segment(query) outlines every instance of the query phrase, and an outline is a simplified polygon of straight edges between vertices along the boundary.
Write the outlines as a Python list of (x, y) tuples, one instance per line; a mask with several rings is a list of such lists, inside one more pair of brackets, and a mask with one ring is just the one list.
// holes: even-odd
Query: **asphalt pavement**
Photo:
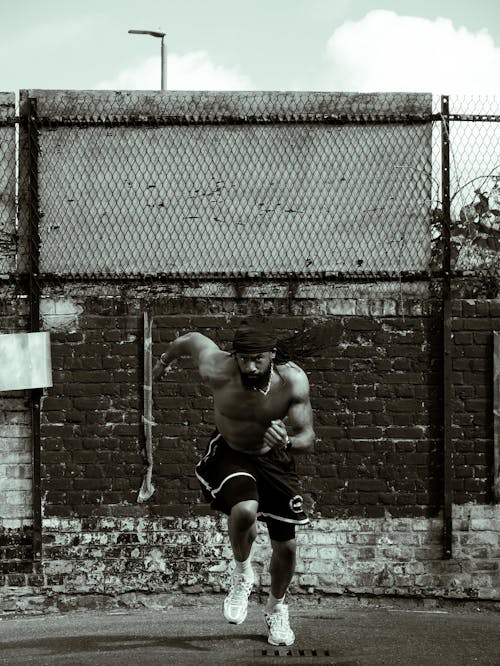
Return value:
[(141, 609), (88, 610), (42, 615), (13, 615), (0, 618), (0, 664), (50, 666), (66, 665), (77, 666), (118, 666), (244, 664), (253, 666), (291, 664), (303, 666), (307, 664), (355, 666), (381, 665), (452, 666), (500, 666), (500, 613), (498, 609), (490, 611), (470, 606), (453, 608), (391, 607), (390, 603), (380, 607), (344, 606), (340, 603), (306, 604), (295, 598), (290, 606), (291, 623), (296, 635), (296, 642), (291, 648), (275, 648), (268, 644), (261, 604), (251, 599), (247, 621), (239, 626), (227, 624), (222, 615), (222, 596), (192, 599), (189, 605), (174, 603), (168, 607)]

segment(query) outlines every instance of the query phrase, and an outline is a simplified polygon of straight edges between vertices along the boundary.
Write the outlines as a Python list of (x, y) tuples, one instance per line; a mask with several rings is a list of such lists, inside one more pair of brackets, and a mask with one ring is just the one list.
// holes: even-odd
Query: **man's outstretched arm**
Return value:
[(207, 375), (209, 362), (214, 353), (220, 352), (219, 346), (209, 338), (197, 332), (190, 332), (179, 337), (172, 341), (156, 363), (153, 369), (153, 379), (156, 380), (162, 377), (170, 366), (176, 359), (187, 356), (191, 357), (196, 364), (200, 373), (203, 377)]

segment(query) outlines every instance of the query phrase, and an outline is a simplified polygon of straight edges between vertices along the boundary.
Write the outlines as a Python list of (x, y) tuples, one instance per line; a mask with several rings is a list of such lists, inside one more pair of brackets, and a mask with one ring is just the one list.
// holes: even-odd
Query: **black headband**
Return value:
[(275, 337), (270, 333), (261, 329), (255, 328), (249, 326), (245, 326), (238, 329), (235, 333), (233, 343), (233, 350), (237, 353), (248, 354), (252, 354), (271, 351), (276, 347), (277, 341)]

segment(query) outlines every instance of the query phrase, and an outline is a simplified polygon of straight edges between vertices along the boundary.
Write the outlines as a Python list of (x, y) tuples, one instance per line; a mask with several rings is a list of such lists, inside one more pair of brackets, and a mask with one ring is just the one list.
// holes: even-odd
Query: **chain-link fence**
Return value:
[(450, 184), (451, 247), (451, 266), (456, 274), (476, 274), (497, 281), (499, 269), (500, 207), (500, 99), (481, 97), (452, 97), (449, 102)]
[(0, 276), (7, 276), (14, 273), (16, 269), (16, 134), (15, 97), (13, 93), (0, 93)]
[(430, 96), (422, 95), (365, 96), (246, 94), (187, 95), (171, 93), (165, 96), (84, 94), (37, 97), (37, 110), (30, 114), (36, 127), (41, 275), (89, 279), (113, 276), (276, 276), (395, 275), (427, 272), (431, 252), (430, 223), (431, 217), (432, 125)]
[[(33, 91), (20, 94), (18, 270), (52, 280), (155, 279), (233, 279), (244, 278), (387, 282), (419, 279), (441, 274), (448, 250), (455, 271), (482, 271), (497, 275), (500, 202), (499, 100), (492, 98), (451, 98), (444, 108), (443, 99), (424, 94), (257, 93), (195, 93), (61, 92)], [(3, 155), (12, 141), (3, 139), (0, 178), (9, 180), (8, 197), (12, 198), (12, 149), (7, 160)]]

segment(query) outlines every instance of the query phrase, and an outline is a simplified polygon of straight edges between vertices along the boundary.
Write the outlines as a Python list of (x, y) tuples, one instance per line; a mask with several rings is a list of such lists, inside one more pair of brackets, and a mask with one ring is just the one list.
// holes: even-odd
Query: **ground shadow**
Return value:
[(234, 634), (215, 634), (204, 636), (171, 636), (129, 635), (120, 634), (99, 636), (94, 634), (69, 636), (58, 636), (21, 640), (2, 641), (0, 645), (3, 655), (8, 650), (36, 650), (45, 655), (52, 654), (83, 652), (109, 652), (147, 648), (162, 648), (190, 650), (200, 652), (209, 652), (213, 647), (199, 644), (201, 643), (224, 641), (249, 641), (268, 644), (266, 638), (260, 634)]

